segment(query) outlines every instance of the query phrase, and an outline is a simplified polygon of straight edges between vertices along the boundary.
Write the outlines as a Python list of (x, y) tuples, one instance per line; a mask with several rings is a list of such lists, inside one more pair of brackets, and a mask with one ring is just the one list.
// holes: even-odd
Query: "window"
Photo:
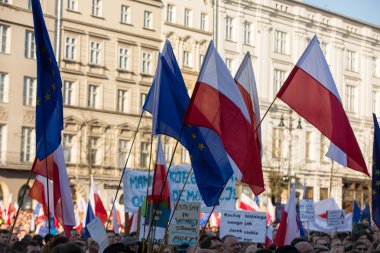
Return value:
[(172, 152), (173, 150), (171, 144), (167, 143), (168, 144), (164, 144), (164, 153), (165, 161), (170, 162), (170, 161), (172, 157)]
[(64, 154), (65, 161), (71, 163), (69, 162), (73, 162), (73, 142), (74, 136), (69, 134), (63, 134), (62, 143)]
[(73, 103), (73, 82), (68, 81), (64, 81), (63, 84), (63, 104), (66, 105), (72, 105)]
[(191, 18), (192, 13), (190, 9), (185, 9), (184, 16), (184, 25), (187, 26), (191, 26), (192, 24), (192, 16)]
[(91, 41), (90, 46), (90, 63), (93, 64), (99, 65), (101, 60), (101, 44), (99, 42)]
[(346, 70), (352, 71), (356, 71), (356, 52), (349, 50), (347, 50), (346, 53)]
[(118, 68), (124, 70), (130, 69), (129, 68), (129, 50), (126, 48), (119, 47), (119, 64)]
[(77, 11), (78, 7), (77, 9), (78, 5), (77, 7), (77, 0), (68, 0), (68, 7), (67, 7), (68, 9), (73, 11)]
[(75, 60), (76, 58), (76, 38), (70, 37), (66, 36), (68, 37), (65, 37), (65, 56), (64, 54), (65, 59), (70, 60)]
[(373, 62), (372, 67), (373, 67), (372, 71), (372, 75), (376, 77), (379, 77), (380, 75), (380, 68), (379, 59), (377, 57), (373, 57)]
[(8, 49), (9, 45), (8, 41), (9, 35), (9, 26), (4, 25), (0, 24), (0, 52), (5, 53), (9, 51)]
[(127, 112), (127, 92), (128, 91), (119, 89), (117, 92), (117, 111), (122, 112)]
[(313, 158), (312, 146), (313, 144), (313, 136), (312, 132), (308, 131), (306, 133), (306, 137), (305, 154), (305, 159), (310, 160), (314, 159)]
[(350, 112), (356, 112), (356, 87), (352, 85), (346, 85), (346, 110)]
[(176, 21), (174, 20), (175, 16), (174, 17), (175, 13), (175, 9), (174, 5), (168, 4), (167, 9), (167, 20), (168, 22), (172, 22)]
[(144, 11), (144, 28), (152, 29), (150, 28), (154, 27), (152, 25), (153, 20), (152, 19), (152, 12), (148, 11)]
[(204, 55), (202, 54), (200, 54), (199, 57), (199, 71), (201, 69), (204, 59)]
[(89, 85), (88, 88), (88, 107), (93, 108), (97, 108), (98, 106), (98, 86), (93, 85)]
[(147, 93), (141, 93), (140, 96), (140, 108), (142, 108), (145, 102), (147, 95)]
[(118, 167), (120, 168), (124, 168), (126, 161), (128, 153), (129, 149), (128, 151), (129, 141), (127, 140), (119, 140), (118, 149)]
[(280, 31), (276, 30), (275, 33), (275, 52), (283, 54), (286, 54), (287, 52), (287, 33)]
[(183, 164), (190, 164), (190, 158), (188, 150), (186, 148), (182, 147), (181, 160)]
[(9, 74), (0, 72), (0, 102), (8, 102), (8, 75)]
[(244, 43), (249, 45), (250, 43), (251, 45), (251, 23), (249, 22), (244, 22)]
[(88, 161), (90, 165), (95, 165), (99, 164), (100, 159), (99, 158), (99, 148), (98, 146), (99, 138), (95, 137), (89, 137), (88, 150), (89, 154), (88, 155)]
[(205, 13), (201, 13), (201, 19), (200, 28), (201, 30), (206, 31), (208, 30), (208, 15)]
[(320, 200), (323, 200), (328, 198), (328, 188), (322, 188), (321, 186), (320, 191)]
[(225, 58), (225, 63), (227, 67), (230, 71), (231, 73), (232, 69), (233, 61), (231, 58)]
[(191, 60), (192, 62), (191, 52), (185, 51), (184, 52), (183, 65), (186, 67), (191, 67)]
[(323, 161), (328, 161), (328, 158), (326, 156), (327, 150), (328, 152), (329, 143), (328, 139), (322, 134), (320, 136), (320, 160)]
[(10, 30), (9, 26), (8, 26), (1, 24), (0, 25), (0, 52), (3, 53), (9, 53), (9, 41), (8, 41), (10, 37), (9, 32)]
[(34, 138), (35, 133), (34, 128), (26, 127), (22, 127), (21, 140), (21, 146), (20, 161), (23, 162), (32, 162), (34, 159)]
[(279, 159), (282, 157), (282, 146), (283, 132), (284, 130), (279, 128), (275, 128), (273, 129), (272, 138), (272, 158)]
[(233, 20), (232, 18), (227, 16), (226, 19), (225, 29), (225, 33), (226, 39), (231, 40), (233, 39)]
[(28, 31), (27, 29), (25, 37), (25, 57), (27, 58), (31, 58), (35, 59), (36, 56), (35, 51), (35, 45), (34, 32), (32, 31)]
[(274, 70), (274, 79), (273, 84), (274, 82), (273, 91), (273, 95), (275, 96), (280, 89), (285, 80), (285, 72), (281, 70), (275, 69)]
[(123, 5), (121, 7), (121, 22), (124, 23), (130, 23), (129, 14), (129, 10), (130, 10), (129, 6)]
[(24, 77), (23, 96), (23, 105), (30, 106), (34, 106), (35, 104), (36, 85), (36, 79), (34, 78), (28, 77)]
[(98, 17), (102, 16), (102, 0), (93, 0), (92, 11), (92, 15), (95, 16), (100, 16)]
[(6, 3), (4, 4), (8, 3), (8, 0), (0, 0), (0, 3)]
[(148, 168), (149, 164), (149, 142), (141, 142), (140, 153), (140, 167), (144, 168)]
[(373, 111), (376, 115), (380, 115), (380, 89), (374, 89), (372, 93), (372, 113)]
[(308, 199), (314, 199), (314, 188), (310, 186), (308, 186), (306, 187), (306, 191), (305, 198)]
[(142, 55), (142, 67), (141, 72), (144, 74), (151, 74), (152, 64), (152, 57), (151, 53), (143, 52)]

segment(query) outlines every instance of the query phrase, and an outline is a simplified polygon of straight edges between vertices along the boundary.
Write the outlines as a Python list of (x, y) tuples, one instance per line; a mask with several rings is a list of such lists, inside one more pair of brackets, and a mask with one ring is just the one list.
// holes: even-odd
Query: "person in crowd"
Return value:
[(344, 247), (341, 245), (334, 245), (336, 246), (331, 246), (331, 248), (330, 252), (333, 253), (344, 253)]
[(256, 253), (258, 249), (256, 245), (252, 244), (253, 245), (249, 245), (245, 250), (245, 253)]
[(77, 230), (78, 229), (74, 229), (74, 228), (70, 230), (70, 240), (72, 240), (72, 241), (77, 239), (81, 237), (80, 236)]
[(372, 249), (371, 245), (370, 245), (365, 241), (356, 241), (354, 245), (354, 248), (353, 252), (358, 253), (370, 253)]
[(241, 247), (239, 242), (237, 238), (235, 236), (231, 235), (227, 235), (222, 238), (223, 252), (224, 253), (239, 253)]
[(115, 232), (112, 230), (107, 230), (107, 238), (108, 236), (109, 245), (111, 245), (115, 243), (116, 243), (115, 240)]
[(18, 239), (18, 234), (14, 233), (12, 233), (9, 243), (9, 248), (12, 248), (15, 242), (16, 242), (20, 239)]
[(200, 242), (200, 248), (203, 249), (209, 249), (214, 253), (220, 253), (223, 251), (222, 247), (222, 243), (219, 237), (215, 236), (210, 236), (203, 240), (201, 244)]
[(0, 230), (0, 245), (2, 246), (6, 246), (9, 238), (10, 234), (9, 230), (5, 229), (1, 229), (3, 230)]
[(26, 253), (40, 253), (41, 251), (41, 249), (38, 243), (33, 241), (29, 241), (25, 243), (23, 248), (23, 252)]
[(294, 245), (295, 249), (296, 247), (300, 253), (314, 253), (314, 250), (311, 244), (306, 240), (307, 241), (303, 240), (305, 241), (299, 241)]

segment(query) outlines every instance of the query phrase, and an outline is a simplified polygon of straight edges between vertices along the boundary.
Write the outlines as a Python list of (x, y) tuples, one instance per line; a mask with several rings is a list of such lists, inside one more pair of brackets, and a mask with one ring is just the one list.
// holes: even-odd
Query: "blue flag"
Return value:
[(83, 234), (83, 238), (87, 239), (90, 235), (89, 232), (87, 228), (87, 224), (89, 224), (95, 217), (92, 207), (90, 203), (90, 200), (88, 203), (86, 214), (85, 225)]
[(63, 128), (63, 116), (62, 95), (61, 86), (62, 88), (62, 83), (59, 71), (45, 23), (41, 7), (39, 0), (31, 0), (34, 23), (34, 28), (37, 62), (37, 86), (36, 109), (36, 154), (39, 160), (43, 160), (50, 154), (54, 152), (61, 143), (61, 131)]
[(368, 220), (369, 226), (370, 228), (371, 224), (371, 217), (369, 205), (366, 205), (364, 209), (361, 210), (361, 212), (360, 221), (363, 222), (364, 220)]
[(143, 109), (149, 112), (153, 115), (152, 135), (163, 134), (177, 139), (189, 152), (196, 180), (197, 185), (204, 201), (207, 206), (212, 206), (218, 204), (218, 199), (225, 183), (229, 180), (233, 173), (227, 154), (219, 137), (215, 132), (206, 128), (183, 125), (181, 124), (190, 101), (185, 84), (169, 41), (166, 41), (162, 55), (160, 55), (156, 72), (151, 88), (144, 104)]
[(380, 130), (378, 122), (375, 114), (373, 114), (374, 128), (374, 137), (373, 154), (372, 177), (372, 218), (375, 224), (379, 227), (380, 227)]
[(359, 223), (361, 216), (361, 211), (356, 201), (354, 199), (353, 206), (353, 211), (352, 222), (355, 223)]

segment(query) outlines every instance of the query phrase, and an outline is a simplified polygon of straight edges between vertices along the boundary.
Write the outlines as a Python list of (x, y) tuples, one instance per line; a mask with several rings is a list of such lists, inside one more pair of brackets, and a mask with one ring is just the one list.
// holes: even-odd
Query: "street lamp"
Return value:
[[(288, 160), (289, 158), (288, 167), (288, 194), (290, 194), (291, 184), (291, 178), (292, 178), (291, 173), (291, 169), (292, 149), (292, 141), (293, 121), (293, 116), (292, 118), (293, 111), (291, 108), (288, 112), (289, 114), (288, 118), (289, 122), (288, 126), (285, 125), (284, 120), (284, 116), (282, 113), (280, 120), (279, 127), (288, 129), (289, 133), (289, 137), (288, 144), (289, 155)], [(301, 118), (298, 119), (298, 124), (296, 128), (297, 129), (301, 130), (302, 129)]]

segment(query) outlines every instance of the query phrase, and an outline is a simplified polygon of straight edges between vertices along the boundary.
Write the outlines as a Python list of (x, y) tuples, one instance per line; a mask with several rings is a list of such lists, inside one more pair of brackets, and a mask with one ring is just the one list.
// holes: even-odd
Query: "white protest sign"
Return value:
[(172, 222), (169, 228), (169, 244), (176, 245), (180, 245), (186, 243), (190, 245), (195, 245), (197, 242), (199, 234), (200, 207), (200, 202), (179, 202), (175, 213), (174, 214)]
[(327, 225), (330, 226), (340, 226), (344, 224), (345, 222), (345, 211), (343, 210), (328, 210), (327, 213)]
[(233, 235), (237, 237), (240, 242), (251, 242), (264, 243), (266, 235), (266, 212), (258, 212), (236, 211), (223, 211), (221, 215), (220, 238), (226, 235)]
[[(165, 233), (165, 228), (159, 227), (154, 227), (155, 233), (153, 233), (155, 237), (153, 240), (153, 243), (161, 244), (163, 240)], [(146, 224), (145, 230), (145, 238), (144, 236), (144, 231), (145, 217), (141, 216), (141, 219), (139, 233), (139, 238), (141, 241), (143, 237), (144, 238), (146, 239), (148, 235), (149, 229), (149, 224)]]
[[(138, 212), (138, 208), (143, 202), (146, 195), (147, 179), (148, 172), (126, 169), (123, 179), (124, 202), (125, 212)], [(169, 173), (168, 179), (171, 196), (171, 203), (176, 203), (190, 170), (190, 165), (178, 165), (172, 167)], [(213, 207), (207, 207), (204, 203), (196, 183), (195, 174), (192, 172), (186, 185), (183, 193), (180, 199), (181, 202), (201, 202), (201, 212), (210, 212)], [(228, 182), (220, 198), (220, 205), (215, 208), (214, 212), (220, 212), (222, 209), (227, 210), (235, 210), (235, 194), (236, 196), (235, 181), (232, 177)]]
[(93, 240), (97, 242), (99, 246), (99, 252), (103, 252), (105, 248), (109, 245), (108, 237), (107, 236), (106, 231), (102, 222), (98, 216), (96, 216), (91, 222), (86, 225), (86, 227), (88, 230)]
[(299, 207), (300, 217), (301, 221), (308, 222), (314, 222), (315, 220), (315, 216), (314, 201), (311, 199), (303, 199), (299, 201)]

